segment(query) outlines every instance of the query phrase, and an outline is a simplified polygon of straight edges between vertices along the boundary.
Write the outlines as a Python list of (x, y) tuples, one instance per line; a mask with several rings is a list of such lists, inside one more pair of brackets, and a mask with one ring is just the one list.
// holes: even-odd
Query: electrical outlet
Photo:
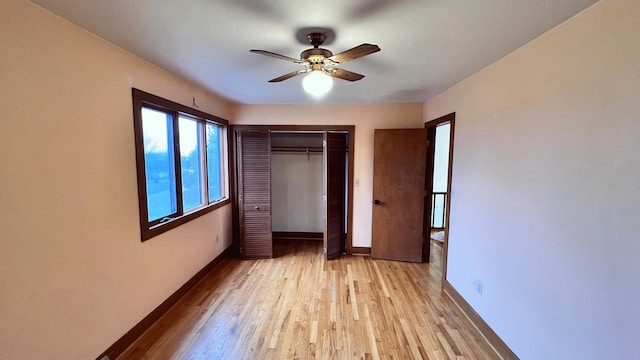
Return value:
[(473, 282), (474, 291), (481, 295), (483, 294), (483, 283), (480, 281), (476, 279), (474, 279)]
[(355, 181), (355, 185), (357, 188), (360, 184), (359, 178), (356, 178)]

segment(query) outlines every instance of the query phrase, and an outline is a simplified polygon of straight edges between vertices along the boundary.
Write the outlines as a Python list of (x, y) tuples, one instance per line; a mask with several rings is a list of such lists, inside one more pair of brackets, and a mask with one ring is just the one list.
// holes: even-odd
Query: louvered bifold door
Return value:
[(238, 156), (239, 162), (238, 166), (239, 192), (238, 197), (240, 225), (240, 248), (241, 256), (248, 259), (263, 258), (271, 258), (273, 253), (272, 248), (271, 216), (270, 149), (270, 135), (268, 131), (240, 131), (237, 133), (238, 139)]
[(346, 159), (346, 134), (325, 132), (324, 137), (324, 201), (325, 217), (324, 244), (327, 260), (334, 259), (343, 253), (345, 248), (345, 205)]

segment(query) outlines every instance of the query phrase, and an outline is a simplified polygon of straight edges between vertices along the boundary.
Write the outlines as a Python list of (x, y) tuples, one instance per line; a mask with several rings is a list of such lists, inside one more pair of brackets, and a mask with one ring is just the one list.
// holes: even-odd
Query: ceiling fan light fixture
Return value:
[(315, 70), (317, 71), (311, 71), (303, 80), (302, 84), (305, 91), (311, 95), (316, 97), (320, 97), (328, 93), (331, 89), (333, 85), (333, 81), (331, 77), (326, 74), (322, 71)]
[(371, 54), (380, 51), (379, 46), (372, 44), (364, 43), (335, 55), (329, 50), (320, 47), (326, 39), (326, 35), (319, 32), (312, 32), (307, 37), (313, 48), (304, 50), (300, 55), (300, 59), (298, 59), (264, 50), (251, 49), (250, 52), (283, 60), (304, 66), (304, 69), (294, 71), (270, 80), (269, 83), (277, 83), (294, 77), (299, 75), (306, 74), (302, 82), (303, 88), (306, 92), (315, 97), (321, 97), (325, 95), (332, 89), (333, 83), (333, 78), (336, 78), (352, 82), (360, 80), (366, 76), (347, 70), (338, 67), (346, 62), (354, 60)]

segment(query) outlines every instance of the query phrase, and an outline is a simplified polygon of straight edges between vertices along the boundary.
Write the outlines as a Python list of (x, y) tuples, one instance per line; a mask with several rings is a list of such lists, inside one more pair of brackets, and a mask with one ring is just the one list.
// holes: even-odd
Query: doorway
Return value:
[(427, 257), (433, 257), (432, 263), (442, 265), (442, 279), (446, 279), (446, 269), (448, 248), (449, 222), (451, 191), (452, 163), (454, 139), (455, 112), (442, 117), (426, 122), (425, 127), (427, 131), (428, 144), (427, 157), (427, 176), (425, 194), (425, 202), (426, 206), (424, 223), (426, 237), (429, 242)]
[[(234, 240), (237, 250), (243, 258), (273, 258), (273, 240), (281, 238), (302, 240), (307, 239), (323, 240), (323, 249), (328, 259), (352, 252), (351, 228), (352, 220), (353, 146), (355, 126), (233, 126), (235, 188), (233, 194), (233, 206)], [(260, 199), (261, 204), (248, 203), (253, 198)], [(260, 191), (255, 196), (252, 191)]]

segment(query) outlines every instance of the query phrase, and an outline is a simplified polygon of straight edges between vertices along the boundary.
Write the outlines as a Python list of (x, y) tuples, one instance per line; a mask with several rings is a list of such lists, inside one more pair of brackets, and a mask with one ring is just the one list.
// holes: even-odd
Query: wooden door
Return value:
[(346, 175), (346, 151), (347, 145), (346, 138), (347, 134), (324, 132), (324, 248), (327, 260), (334, 259), (343, 253), (345, 248), (345, 197)]
[(264, 258), (271, 258), (273, 254), (272, 246), (271, 191), (271, 176), (270, 135), (268, 131), (239, 131), (237, 136), (238, 152), (238, 202), (240, 225), (240, 252), (242, 257), (247, 259)]
[(422, 262), (423, 230), (426, 152), (426, 129), (376, 129), (374, 133), (373, 217), (371, 254), (373, 258), (418, 262)]

